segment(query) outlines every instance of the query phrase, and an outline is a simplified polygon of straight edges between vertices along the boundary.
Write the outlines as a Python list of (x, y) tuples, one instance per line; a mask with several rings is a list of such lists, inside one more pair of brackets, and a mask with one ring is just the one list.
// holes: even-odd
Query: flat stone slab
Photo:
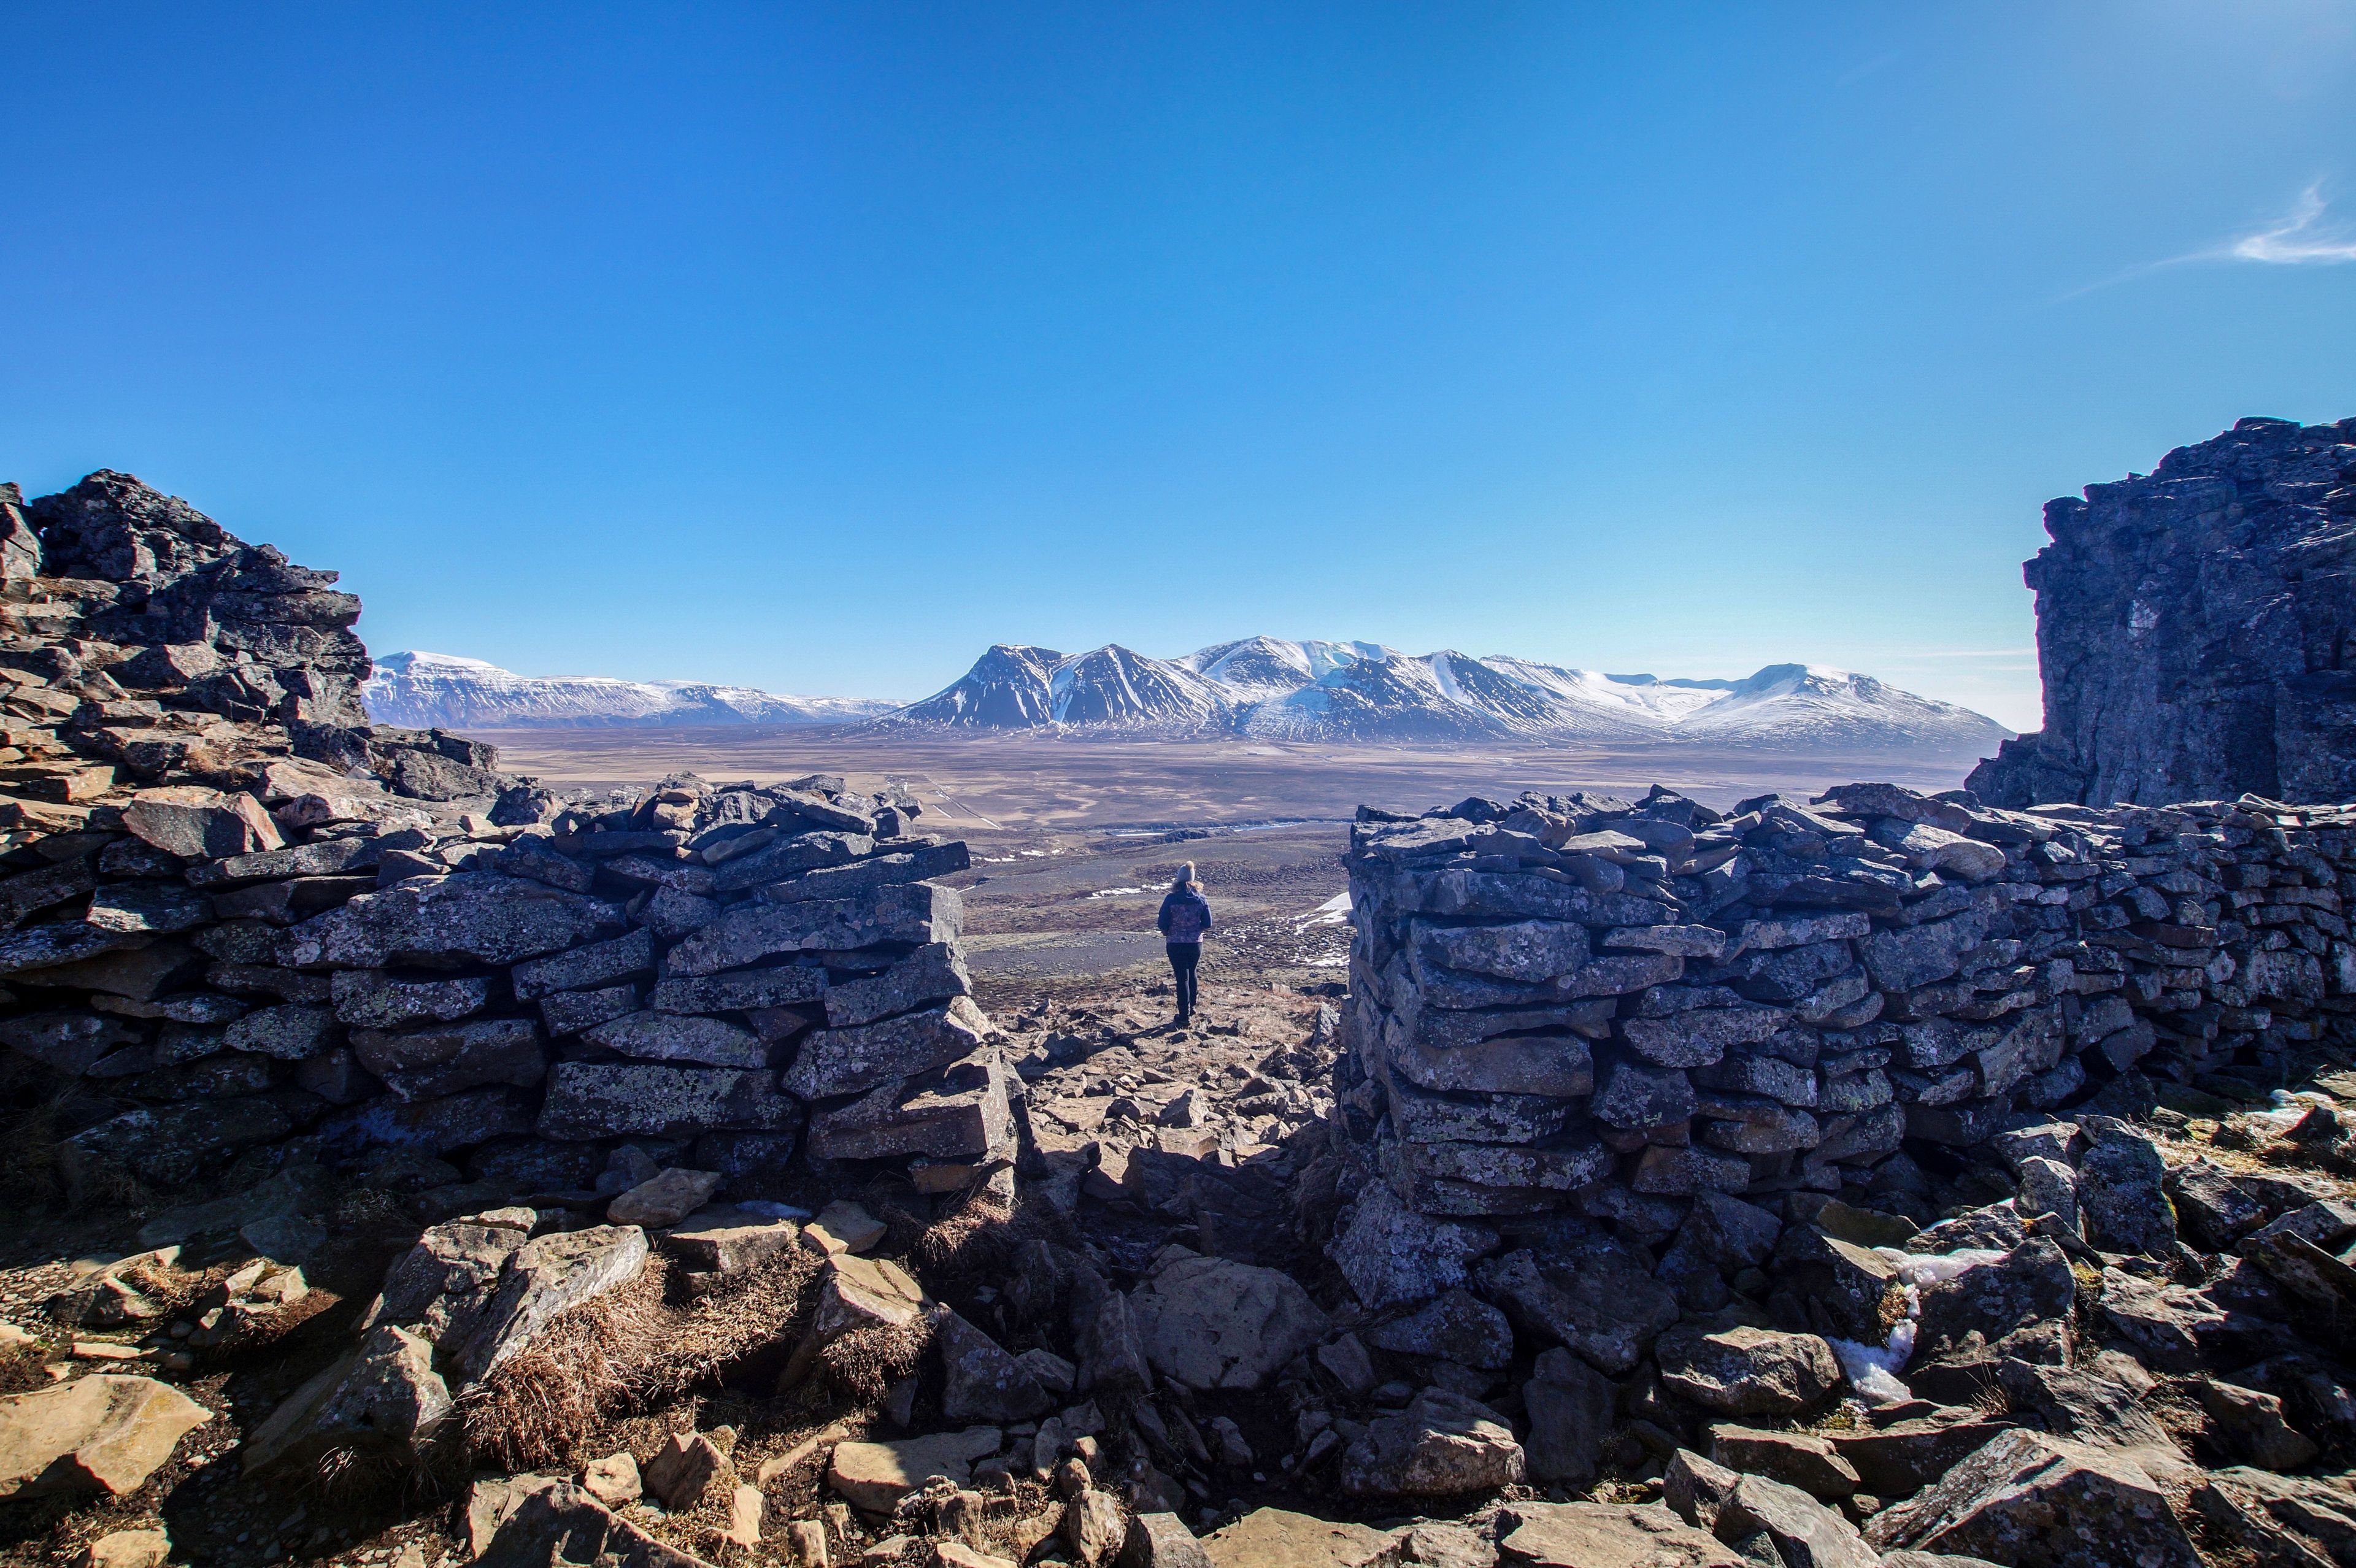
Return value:
[(1262, 1508), (1202, 1539), (1200, 1545), (1214, 1568), (1365, 1568), (1395, 1561), (1398, 1543), (1392, 1534), (1362, 1524), (1326, 1520), (1281, 1509)]
[(1003, 1441), (1000, 1428), (976, 1425), (960, 1431), (884, 1443), (841, 1443), (834, 1449), (828, 1477), (833, 1490), (855, 1507), (873, 1512), (889, 1512), (903, 1496), (936, 1477), (947, 1477), (962, 1489), (970, 1480), (972, 1461), (995, 1454)]
[(724, 1205), (712, 1205), (691, 1214), (659, 1239), (659, 1247), (694, 1272), (730, 1275), (744, 1273), (798, 1246), (802, 1230), (798, 1222)]
[(1519, 1568), (1741, 1568), (1748, 1561), (1703, 1531), (1685, 1523), (1663, 1506), (1570, 1503), (1562, 1505), (1515, 1504), (1500, 1518), (1499, 1563)]
[(181, 1436), (212, 1419), (212, 1413), (169, 1386), (146, 1377), (96, 1373), (50, 1388), (0, 1399), (0, 1498), (29, 1497), (49, 1493), (102, 1491), (118, 1497), (142, 1486), (167, 1459)]

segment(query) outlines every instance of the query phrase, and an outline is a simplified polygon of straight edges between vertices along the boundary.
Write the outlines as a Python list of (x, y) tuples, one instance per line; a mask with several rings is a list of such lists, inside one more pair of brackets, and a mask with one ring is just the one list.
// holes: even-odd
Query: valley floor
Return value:
[(1682, 746), (1640, 751), (1531, 746), (1430, 748), (1280, 743), (1242, 740), (1107, 741), (1033, 732), (892, 738), (828, 728), (711, 728), (475, 731), (500, 746), (505, 767), (556, 785), (626, 788), (681, 770), (716, 780), (771, 781), (818, 772), (843, 773), (856, 789), (900, 779), (924, 802), (927, 829), (972, 837), (980, 829), (1108, 830), (1348, 818), (1359, 804), (1415, 812), (1472, 794), (1592, 791), (1639, 795), (1657, 782), (1718, 806), (1769, 790), (1813, 794), (1833, 784), (1869, 778), (1933, 792), (1958, 787), (1975, 759), (1702, 752)]
[(1469, 795), (1595, 791), (1640, 796), (1656, 782), (1719, 806), (1770, 790), (1811, 795), (1834, 783), (1870, 777), (1930, 790), (1957, 787), (1969, 760), (1943, 770), (1913, 759), (1577, 750), (1313, 746), (1237, 741), (1108, 741), (1026, 733), (890, 739), (826, 728), (733, 728), (485, 731), (509, 769), (557, 786), (632, 790), (674, 771), (768, 782), (819, 772), (842, 773), (858, 791), (902, 783), (922, 802), (921, 830), (966, 839), (976, 867), (947, 881), (967, 893), (968, 954), (990, 1009), (1167, 976), (1152, 916), (1180, 862), (1195, 861), (1219, 922), (1206, 950), (1204, 982), (1307, 987), (1342, 980), (1349, 933), (1342, 863), (1349, 820), (1360, 804), (1411, 812)]

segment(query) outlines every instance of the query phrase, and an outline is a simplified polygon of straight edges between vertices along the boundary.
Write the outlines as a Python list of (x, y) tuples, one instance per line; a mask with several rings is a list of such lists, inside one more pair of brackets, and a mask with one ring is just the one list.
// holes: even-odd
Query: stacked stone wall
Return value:
[(1768, 795), (1721, 814), (1664, 790), (1639, 803), (1585, 796), (1472, 802), (1415, 820), (1362, 811), (1349, 854), (1355, 930), (1336, 1125), (1408, 1211), (1484, 1221), (1567, 1212), (1665, 1236), (1695, 1194), (1868, 1189), (1884, 1209), (1912, 1167), (1981, 1144), (2021, 1116), (2082, 1104), (2131, 1073), (2260, 1101), (2303, 1053), (2344, 1051), (2356, 1029), (2356, 959), (2342, 909), (2356, 888), (2356, 807), (2292, 807), (2254, 798), (2164, 807), (1989, 809), (1964, 792), (1932, 797), (1888, 784), (1856, 784), (1807, 801)]
[(371, 725), (357, 694), (369, 669), (355, 597), (125, 475), (102, 473), (27, 507), (11, 485), (0, 499), (0, 1039), (15, 1054), (19, 1106), (48, 1105), (61, 1175), (81, 1188), (127, 1175), (160, 1196), (223, 1172), (240, 1188), (286, 1167), (341, 1161), (434, 1188), (423, 1207), (453, 1214), (552, 1194), (597, 1199), (677, 1162), (752, 1187), (817, 1162), (879, 1160), (911, 1166), (929, 1191), (1012, 1181), (1011, 1077), (988, 1049), (959, 949), (960, 897), (932, 880), (967, 868), (965, 845), (916, 832), (917, 804), (904, 794), (861, 796), (824, 775), (766, 787), (674, 777), (632, 799), (570, 800), (500, 772), (495, 748), (457, 736)]

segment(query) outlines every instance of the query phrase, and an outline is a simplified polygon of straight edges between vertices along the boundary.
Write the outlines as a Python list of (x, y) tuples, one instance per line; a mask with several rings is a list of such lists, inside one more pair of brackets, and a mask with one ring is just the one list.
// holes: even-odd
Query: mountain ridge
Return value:
[(484, 660), (408, 649), (382, 656), (360, 693), (376, 721), (411, 728), (566, 728), (709, 725), (813, 725), (857, 722), (896, 708), (893, 702), (875, 699), (788, 696), (721, 683), (626, 680), (609, 677), (524, 677)]
[(1145, 738), (1231, 736), (1288, 742), (1356, 741), (1440, 745), (1507, 740), (1633, 746), (1697, 742), (1735, 749), (1980, 754), (2010, 731), (1972, 710), (1901, 691), (1872, 677), (1807, 664), (1770, 665), (1744, 678), (1696, 678), (1601, 673), (1496, 654), (1477, 657), (1450, 649), (1414, 656), (1376, 642), (1298, 641), (1255, 635), (1162, 660), (1114, 643), (1076, 654), (1020, 643), (992, 645), (960, 678), (917, 703), (783, 695), (718, 683), (519, 676), (486, 661), (413, 650), (386, 655), (361, 693), (377, 721), (416, 729), (847, 725), (864, 731), (1044, 731)]
[(1115, 644), (1075, 655), (1029, 645), (993, 645), (961, 678), (930, 697), (870, 720), (867, 729), (1052, 729), (1152, 735), (1228, 733), (1272, 740), (1453, 741), (1511, 738), (1637, 743), (1704, 740), (1724, 746), (1970, 752), (2012, 732), (1972, 709), (1903, 691), (1870, 677), (1804, 663), (1771, 665), (1738, 680), (1605, 674), (1500, 655), (1473, 657), (1451, 649), (1413, 656), (1376, 643), (1292, 642), (1262, 635), (1209, 646), (1173, 659), (1156, 659)]

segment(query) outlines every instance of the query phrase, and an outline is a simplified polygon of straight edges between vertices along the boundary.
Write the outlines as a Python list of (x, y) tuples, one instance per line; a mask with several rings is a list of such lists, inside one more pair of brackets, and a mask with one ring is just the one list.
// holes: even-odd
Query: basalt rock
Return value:
[(2211, 441), (2170, 451), (2153, 471), (2046, 504), (2043, 521), (2052, 540), (2023, 571), (2036, 596), (2046, 721), (2043, 731), (2011, 741), (1973, 773), (1968, 787), (1991, 805), (2159, 803), (2254, 795), (2290, 801), (2344, 801), (2356, 795), (2356, 681), (2349, 649), (2356, 551), (2347, 533), (2356, 459), (2356, 420), (2315, 426), (2254, 417)]

